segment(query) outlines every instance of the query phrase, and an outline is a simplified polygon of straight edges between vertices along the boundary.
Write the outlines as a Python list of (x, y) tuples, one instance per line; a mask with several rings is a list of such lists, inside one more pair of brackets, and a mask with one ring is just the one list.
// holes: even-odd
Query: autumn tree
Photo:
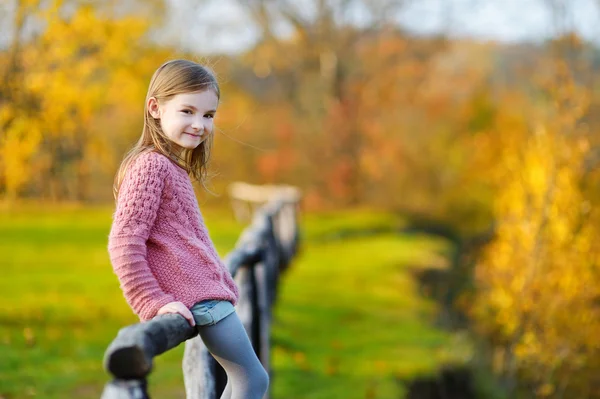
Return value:
[[(43, 5), (35, 1), (17, 1), (11, 47), (2, 56), (4, 60), (2, 72), (3, 81), (0, 94), (0, 155), (1, 187), (9, 199), (14, 199), (24, 190), (30, 195), (62, 200), (89, 200), (94, 170), (114, 166), (114, 156), (111, 146), (121, 140), (116, 132), (105, 131), (112, 126), (102, 120), (113, 109), (142, 111), (134, 103), (140, 103), (145, 84), (142, 80), (159, 57), (143, 44), (151, 19), (138, 9), (135, 16), (124, 13), (128, 4), (105, 3), (98, 5), (89, 2), (63, 1), (56, 0)], [(22, 31), (26, 20), (41, 27), (26, 37)]]
[[(550, 44), (546, 58), (538, 61), (545, 67), (534, 76), (538, 95), (521, 109), (526, 123), (495, 126), (494, 137), (488, 136), (500, 148), (498, 161), (488, 175), (495, 185), (494, 216), (497, 226), (495, 239), (486, 248), (476, 267), (476, 294), (471, 311), (479, 334), (491, 343), (493, 350), (493, 367), (512, 394), (525, 385), (537, 397), (577, 397), (600, 398), (600, 384), (596, 376), (600, 370), (599, 351), (596, 338), (600, 332), (600, 310), (597, 305), (600, 292), (595, 282), (600, 274), (600, 253), (594, 244), (599, 239), (597, 201), (586, 192), (587, 161), (594, 150), (593, 138), (585, 122), (593, 94), (585, 83), (588, 77), (581, 63), (584, 46), (577, 36), (569, 34)], [(500, 115), (498, 122), (510, 120)]]
[[(366, 141), (363, 129), (367, 118), (373, 117), (363, 112), (365, 89), (377, 75), (387, 76), (388, 71), (377, 68), (393, 68), (392, 53), (380, 53), (367, 55), (366, 47), (382, 47), (379, 40), (388, 41), (405, 36), (392, 22), (393, 16), (403, 5), (401, 1), (372, 2), (368, 1), (344, 1), (340, 2), (314, 1), (308, 8), (287, 0), (270, 1), (266, 0), (243, 3), (262, 33), (259, 44), (243, 58), (252, 67), (257, 76), (268, 82), (272, 76), (276, 81), (278, 95), (275, 101), (284, 101), (292, 107), (292, 119), (285, 123), (293, 130), (294, 146), (301, 155), (296, 158), (296, 167), (310, 179), (301, 183), (312, 194), (328, 197), (338, 203), (355, 204), (365, 200), (368, 189), (365, 162)], [(291, 32), (282, 38), (277, 27), (284, 25)], [(382, 61), (369, 64), (366, 57), (375, 55)], [(361, 11), (361, 21), (352, 18), (357, 10)]]

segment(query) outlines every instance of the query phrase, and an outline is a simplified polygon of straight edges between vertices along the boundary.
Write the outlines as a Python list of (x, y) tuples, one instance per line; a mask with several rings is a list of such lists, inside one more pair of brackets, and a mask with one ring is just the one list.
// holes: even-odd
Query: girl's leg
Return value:
[(230, 380), (229, 382), (229, 379), (220, 398), (221, 399), (231, 399), (232, 392)]
[(261, 399), (267, 391), (268, 385), (268, 375), (255, 354), (247, 334), (235, 311), (214, 325), (198, 327), (199, 334), (207, 348), (227, 373), (228, 381), (222, 399)]

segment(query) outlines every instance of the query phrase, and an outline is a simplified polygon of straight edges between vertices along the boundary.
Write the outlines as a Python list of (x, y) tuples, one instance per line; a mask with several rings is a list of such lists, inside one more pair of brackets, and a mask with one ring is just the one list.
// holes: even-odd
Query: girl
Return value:
[(188, 60), (172, 60), (159, 67), (151, 79), (146, 99), (143, 131), (139, 141), (125, 157), (115, 178), (114, 191), (117, 202), (109, 238), (108, 248), (112, 264), (127, 302), (143, 322), (163, 313), (179, 313), (196, 327), (207, 348), (226, 371), (228, 380), (222, 399), (235, 399), (262, 398), (268, 388), (268, 376), (255, 354), (245, 330), (234, 309), (238, 296), (238, 290), (229, 272), (219, 258), (203, 221), (189, 176), (204, 182), (213, 136), (213, 123), (220, 97), (220, 91), (215, 76), (206, 68)]

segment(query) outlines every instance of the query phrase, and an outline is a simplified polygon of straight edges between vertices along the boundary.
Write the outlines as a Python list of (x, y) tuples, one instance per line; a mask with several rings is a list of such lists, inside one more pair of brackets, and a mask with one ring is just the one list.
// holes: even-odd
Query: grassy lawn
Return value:
[[(398, 381), (419, 374), (433, 372), (442, 362), (463, 360), (469, 353), (467, 346), (448, 333), (433, 328), (434, 304), (418, 295), (418, 289), (410, 276), (411, 268), (441, 265), (449, 248), (447, 242), (425, 236), (395, 234), (400, 222), (390, 215), (364, 211), (302, 216), (303, 243), (300, 255), (282, 279), (273, 328), (273, 364), (272, 391), (275, 398), (402, 398), (403, 386)], [(0, 271), (0, 398), (98, 398), (109, 377), (102, 369), (103, 352), (120, 327), (137, 321), (125, 303), (109, 263), (106, 247), (112, 208), (27, 207), (0, 212)], [(150, 382), (150, 393), (157, 398), (184, 398), (181, 364), (183, 349), (182, 345), (158, 358)], [(204, 215), (218, 250), (223, 255), (232, 248), (243, 226), (235, 222), (229, 209), (204, 209)], [(364, 229), (376, 234), (360, 235)]]

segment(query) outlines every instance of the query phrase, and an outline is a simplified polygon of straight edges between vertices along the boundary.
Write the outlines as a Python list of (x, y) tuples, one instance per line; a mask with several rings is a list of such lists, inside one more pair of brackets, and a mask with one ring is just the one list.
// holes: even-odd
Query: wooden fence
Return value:
[[(263, 195), (256, 195), (262, 187), (236, 183), (229, 188), (234, 208), (239, 210), (240, 203), (245, 202), (253, 211), (252, 223), (243, 231), (234, 248), (223, 260), (238, 285), (240, 295), (236, 310), (265, 369), (270, 373), (270, 330), (273, 305), (276, 299), (279, 276), (288, 266), (297, 250), (299, 241), (298, 218), (299, 191), (290, 187), (279, 189), (270, 185)], [(185, 342), (183, 365), (184, 379), (187, 399), (219, 399), (226, 383), (226, 373), (208, 352), (196, 330), (180, 314), (165, 314), (143, 323), (134, 324), (121, 329), (106, 351), (104, 361), (105, 369), (115, 378), (105, 386), (101, 399), (148, 399), (147, 379), (152, 367), (154, 357)]]

